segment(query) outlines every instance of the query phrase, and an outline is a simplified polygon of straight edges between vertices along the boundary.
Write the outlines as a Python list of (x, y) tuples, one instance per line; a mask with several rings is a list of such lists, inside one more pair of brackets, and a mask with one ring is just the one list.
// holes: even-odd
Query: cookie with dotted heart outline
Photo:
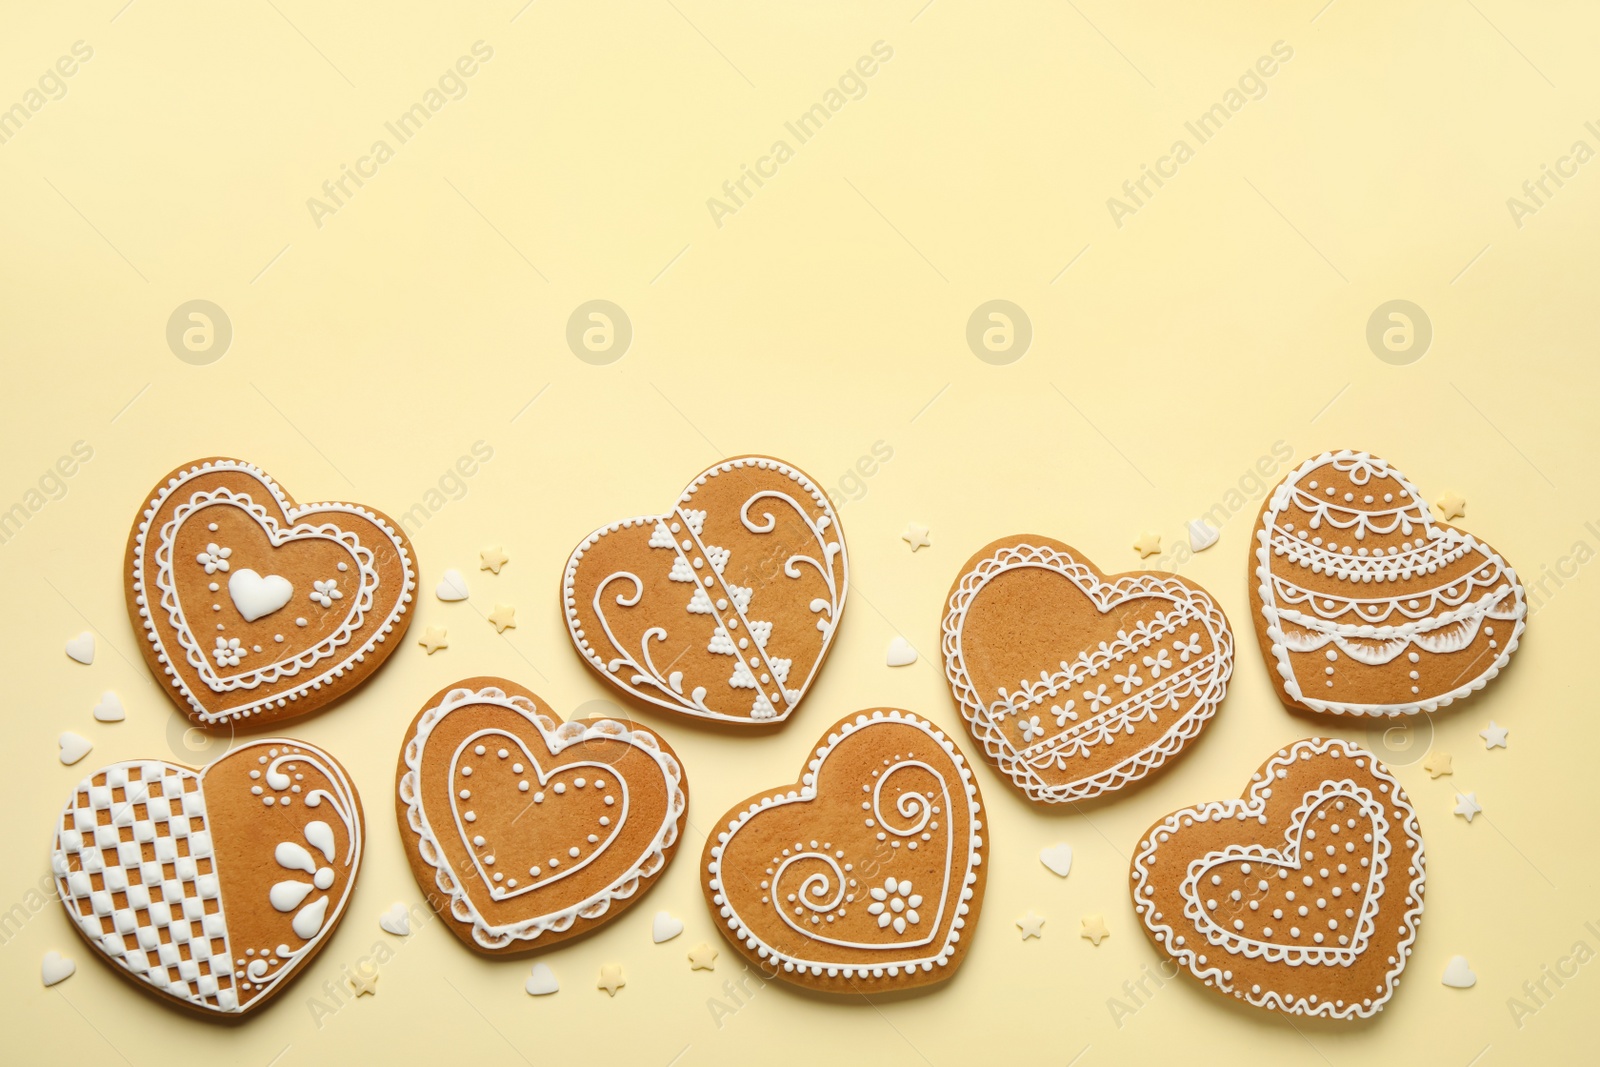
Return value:
[(1423, 841), (1415, 812), (1402, 786), (1371, 752), (1344, 740), (1309, 738), (1280, 749), (1255, 772), (1241, 800), (1209, 802), (1180, 810), (1155, 823), (1141, 838), (1129, 867), (1134, 908), (1157, 947), (1210, 989), (1255, 1006), (1294, 1014), (1342, 1019), (1372, 1017), (1389, 1001), (1410, 956), (1422, 915), (1425, 868)]
[(687, 781), (675, 753), (655, 731), (626, 720), (598, 717), (562, 723), (534, 693), (504, 678), (478, 677), (462, 680), (432, 696), (409, 726), (397, 766), (396, 814), (413, 873), (426, 898), (461, 942), (483, 955), (514, 955), (542, 950), (610, 922), (641, 898), (674, 856), (686, 823)]
[(175, 468), (146, 497), (125, 549), (126, 603), (142, 654), (164, 693), (198, 726), (249, 728), (308, 714), (343, 696), (365, 681), (401, 643), (410, 622), (416, 574), (413, 551), (403, 531), (387, 516), (363, 505), (335, 502), (298, 505), (260, 466), (215, 456)]
[(848, 556), (838, 518), (826, 493), (797, 467), (770, 457), (751, 455), (725, 459), (695, 476), (669, 511), (611, 522), (584, 537), (567, 561), (561, 588), (562, 610), (573, 645), (591, 669), (632, 698), (693, 718), (738, 725), (769, 725), (784, 721), (797, 709), (831, 649), (848, 593)]
[(284, 989), (326, 945), (344, 915), (364, 858), (365, 830), (359, 796), (342, 766), (329, 754), (299, 740), (273, 738), (243, 743), (200, 770), (161, 760), (132, 760), (103, 767), (79, 782), (57, 822), (51, 860), (60, 899), (80, 937), (121, 975), (163, 1000), (210, 1018), (239, 1018), (260, 1008)]
[(1498, 552), (1472, 535), (1433, 517), (1427, 501), (1399, 469), (1368, 453), (1345, 449), (1311, 458), (1286, 476), (1265, 499), (1255, 527), (1248, 585), (1259, 644), (1281, 701), (1292, 709), (1323, 714), (1388, 717), (1432, 712), (1485, 687), (1508, 663), (1526, 628), (1526, 593), (1514, 569)]
[(713, 916), (730, 943), (764, 975), (827, 993), (886, 993), (935, 984), (952, 978), (971, 944), (985, 889), (983, 808), (975, 774), (954, 741), (925, 718), (900, 709), (875, 709), (846, 716), (826, 731), (795, 786), (762, 791), (726, 813), (702, 852), (702, 888)]

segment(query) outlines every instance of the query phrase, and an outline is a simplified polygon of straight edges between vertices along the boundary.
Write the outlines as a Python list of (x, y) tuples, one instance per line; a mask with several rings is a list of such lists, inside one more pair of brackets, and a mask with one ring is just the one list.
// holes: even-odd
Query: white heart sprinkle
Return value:
[(379, 923), (380, 927), (387, 932), (400, 937), (407, 937), (411, 935), (410, 915), (409, 911), (403, 903), (396, 902), (380, 916)]
[(902, 636), (896, 635), (888, 646), (886, 659), (887, 665), (891, 667), (897, 667), (909, 665), (917, 661), (918, 657), (916, 652), (908, 642)]
[(79, 761), (91, 751), (93, 747), (91, 742), (75, 733), (69, 732), (63, 732), (58, 739), (60, 762), (65, 765), (71, 765)]
[(683, 921), (675, 917), (665, 910), (661, 910), (655, 914), (652, 926), (652, 935), (654, 943), (659, 944), (670, 940), (681, 934), (685, 928)]
[(559, 984), (554, 973), (546, 963), (541, 962), (534, 965), (530, 977), (526, 980), (525, 987), (527, 994), (534, 996), (542, 996), (552, 994), (559, 990)]
[(1040, 853), (1040, 861), (1053, 873), (1063, 878), (1067, 877), (1071, 869), (1073, 858), (1073, 852), (1071, 846), (1065, 843), (1059, 843), (1042, 849)]
[(1477, 977), (1464, 955), (1455, 955), (1449, 961), (1442, 977), (1443, 984), (1449, 987), (1464, 989), (1473, 987), (1477, 981)]
[(52, 986), (70, 977), (75, 973), (76, 967), (74, 961), (63, 956), (53, 949), (44, 954), (41, 970), (42, 984), (47, 987)]
[(466, 581), (457, 569), (450, 569), (445, 571), (435, 590), (438, 599), (449, 602), (467, 600), (470, 594)]
[(88, 666), (93, 663), (96, 647), (94, 636), (90, 631), (84, 631), (67, 641), (65, 647), (66, 654), (75, 661)]
[(294, 590), (293, 584), (280, 575), (272, 574), (263, 576), (248, 567), (234, 572), (228, 580), (228, 591), (235, 606), (246, 621), (253, 622), (284, 607), (292, 598)]
[(106, 722), (114, 722), (123, 721), (126, 717), (124, 706), (116, 694), (111, 691), (104, 691), (101, 696), (99, 702), (93, 707), (93, 716), (97, 721)]
[(1216, 544), (1220, 536), (1219, 532), (1203, 519), (1194, 519), (1189, 522), (1187, 527), (1190, 546), (1192, 551), (1199, 552), (1206, 550)]

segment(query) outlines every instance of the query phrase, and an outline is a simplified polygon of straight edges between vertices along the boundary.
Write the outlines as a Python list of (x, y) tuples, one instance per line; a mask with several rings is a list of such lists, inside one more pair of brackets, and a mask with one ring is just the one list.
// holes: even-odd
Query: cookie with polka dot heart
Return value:
[(983, 807), (975, 775), (954, 741), (921, 716), (895, 709), (879, 709), (846, 716), (823, 734), (797, 784), (762, 791), (727, 812), (706, 844), (702, 859), (702, 888), (718, 926), (736, 949), (765, 975), (831, 994), (885, 993), (934, 984), (953, 977), (971, 943), (983, 898), (986, 875)]
[(147, 495), (126, 544), (126, 606), (146, 662), (176, 706), (200, 726), (251, 726), (307, 714), (346, 694), (370, 676), (400, 643), (410, 621), (416, 569), (410, 543), (396, 523), (364, 505), (333, 502), (299, 505), (262, 468), (237, 460), (212, 457), (176, 468)]
[(607, 717), (563, 722), (531, 691), (504, 679), (482, 677), (463, 680), (431, 697), (409, 727), (398, 764), (396, 810), (412, 869), (422, 891), (454, 934), (472, 949), (491, 956), (539, 951), (609, 922), (639, 900), (674, 856), (687, 818), (687, 781), (676, 755), (660, 736), (639, 724)]
[(1259, 642), (1281, 700), (1290, 708), (1325, 714), (1388, 717), (1432, 712), (1482, 688), (1507, 665), (1522, 636), (1527, 612), (1525, 590), (1513, 568), (1499, 553), (1473, 535), (1435, 518), (1417, 488), (1395, 467), (1362, 451), (1324, 452), (1290, 473), (1266, 498), (1256, 524), (1249, 585)]
[(59, 897), (74, 927), (92, 949), (130, 981), (168, 1002), (211, 1018), (238, 1019), (275, 998), (328, 942), (346, 910), (364, 855), (364, 826), (359, 798), (344, 769), (328, 754), (298, 740), (268, 739), (241, 744), (201, 770), (159, 760), (131, 760), (99, 769), (79, 782), (57, 823), (51, 860)]
[(813, 480), (790, 464), (761, 455), (725, 459), (695, 476), (668, 511), (610, 522), (589, 534), (570, 555), (562, 580), (562, 609), (573, 644), (590, 668), (632, 698), (689, 717), (736, 725), (770, 725), (787, 719), (800, 704), (831, 648), (848, 592), (847, 552), (837, 516), (827, 495)]
[(1400, 783), (1369, 751), (1344, 740), (1311, 738), (1277, 751), (1254, 775), (1241, 800), (1209, 802), (1177, 811), (1155, 824), (1140, 840), (1130, 866), (1134, 908), (1157, 946), (1208, 988), (1248, 1004), (1288, 1013), (1342, 1019), (1371, 1017), (1383, 1008), (1393, 994), (1410, 955), (1423, 912), (1424, 849), (1416, 814)]

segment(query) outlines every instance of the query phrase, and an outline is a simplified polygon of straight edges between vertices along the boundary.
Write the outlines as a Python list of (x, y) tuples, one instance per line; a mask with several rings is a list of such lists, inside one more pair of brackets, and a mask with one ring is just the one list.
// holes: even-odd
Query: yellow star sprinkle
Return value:
[(1431, 751), (1423, 761), (1423, 769), (1434, 779), (1440, 776), (1453, 774), (1451, 754), (1441, 751)]
[(515, 607), (497, 604), (493, 612), (487, 617), (489, 622), (495, 626), (497, 632), (503, 633), (507, 628), (515, 628), (516, 624), (515, 617)]
[(1159, 535), (1146, 533), (1134, 542), (1132, 547), (1138, 552), (1141, 558), (1159, 554), (1161, 550), (1160, 544), (1161, 540)]
[(1434, 505), (1440, 517), (1447, 521), (1455, 518), (1464, 517), (1466, 513), (1466, 500), (1455, 492), (1447, 492), (1440, 499), (1436, 501)]
[(429, 626), (418, 642), (430, 655), (440, 649), (448, 648), (447, 631), (444, 627)]
[(480, 569), (490, 571), (495, 574), (499, 573), (502, 566), (510, 559), (503, 549), (498, 547), (491, 549), (484, 549), (480, 551), (481, 564)]
[(931, 542), (929, 538), (929, 528), (925, 525), (913, 522), (909, 523), (905, 531), (900, 537), (910, 545), (913, 554), (921, 547), (931, 547)]
[(606, 991), (608, 995), (614, 997), (619, 988), (624, 987), (626, 983), (621, 965), (617, 964), (606, 964), (601, 967), (597, 988)]
[(1103, 939), (1110, 935), (1101, 914), (1082, 918), (1080, 936), (1087, 939), (1091, 940), (1094, 945), (1098, 946)]
[(710, 971), (714, 970), (716, 958), (719, 952), (708, 944), (702, 943), (686, 954), (690, 964), (691, 970), (703, 970)]
[(363, 975), (359, 967), (350, 976), (351, 987), (357, 997), (365, 995), (375, 996), (379, 973), (375, 969), (370, 976)]
[(1036, 914), (1030, 909), (1025, 915), (1017, 920), (1015, 924), (1021, 932), (1022, 940), (1026, 941), (1031, 938), (1042, 938), (1042, 927), (1046, 919)]

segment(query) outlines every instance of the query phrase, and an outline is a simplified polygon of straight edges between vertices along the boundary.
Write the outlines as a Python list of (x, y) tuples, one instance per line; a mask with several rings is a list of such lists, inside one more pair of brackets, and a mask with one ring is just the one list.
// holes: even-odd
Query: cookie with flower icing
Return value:
[(1234, 641), (1226, 617), (1208, 593), (1196, 584), (1172, 574), (1145, 570), (1107, 576), (1064, 542), (1034, 535), (1015, 535), (984, 546), (965, 565), (951, 588), (942, 627), (942, 648), (947, 679), (962, 714), (985, 756), (1034, 802), (1067, 803), (1121, 789), (1177, 756), (1216, 713), (1231, 675)]
[(416, 568), (410, 543), (394, 521), (364, 505), (336, 502), (299, 505), (262, 468), (237, 460), (211, 457), (175, 469), (147, 494), (128, 540), (125, 562), (127, 608), (147, 664), (178, 708), (201, 726), (250, 726), (307, 714), (346, 694), (370, 675), (401, 642), (410, 620)]
[(764, 790), (731, 809), (716, 825), (702, 855), (702, 887), (715, 920), (732, 945), (765, 975), (830, 993), (884, 993), (934, 984), (952, 977), (970, 946), (986, 886), (984, 814), (976, 777), (954, 741), (921, 716), (895, 709), (877, 709), (846, 716), (828, 730), (812, 752), (797, 783)]
[(163, 1000), (211, 1018), (236, 1018), (254, 1011), (280, 993), (327, 943), (345, 912), (363, 859), (364, 826), (359, 798), (344, 769), (327, 752), (288, 738), (243, 743), (201, 770), (159, 760), (130, 760), (99, 769), (78, 783), (57, 822), (51, 861), (60, 899), (79, 935), (120, 974)]
[(825, 492), (805, 474), (786, 462), (761, 456), (743, 456), (721, 461), (695, 476), (668, 510), (608, 523), (586, 536), (569, 557), (562, 583), (562, 610), (575, 648), (593, 670), (630, 697), (679, 714), (722, 723), (753, 725), (780, 723), (796, 710), (831, 648), (848, 592), (848, 560), (839, 520)]
[(1211, 990), (1255, 1006), (1289, 1013), (1339, 1019), (1368, 1018), (1381, 1010), (1392, 996), (1411, 953), (1423, 912), (1424, 848), (1416, 814), (1401, 784), (1370, 752), (1346, 740), (1310, 738), (1280, 749), (1257, 770), (1240, 800), (1206, 802), (1174, 812), (1151, 827), (1136, 847), (1130, 871), (1134, 908), (1158, 948)]
[(1507, 665), (1522, 636), (1526, 614), (1525, 591), (1513, 567), (1496, 551), (1473, 535), (1434, 518), (1423, 495), (1398, 469), (1366, 452), (1344, 450), (1320, 454), (1290, 473), (1266, 498), (1255, 528), (1249, 586), (1259, 642), (1281, 699), (1291, 708), (1320, 713), (1365, 716), (1394, 716), (1431, 712), (1482, 688)]
[(417, 883), (450, 929), (465, 945), (485, 955), (514, 955), (543, 949), (608, 923), (639, 900), (672, 859), (681, 838), (687, 813), (687, 781), (676, 755), (660, 736), (639, 724), (605, 717), (562, 722), (537, 695), (506, 679), (482, 677), (463, 680), (431, 697), (408, 729), (398, 765), (396, 812)]

